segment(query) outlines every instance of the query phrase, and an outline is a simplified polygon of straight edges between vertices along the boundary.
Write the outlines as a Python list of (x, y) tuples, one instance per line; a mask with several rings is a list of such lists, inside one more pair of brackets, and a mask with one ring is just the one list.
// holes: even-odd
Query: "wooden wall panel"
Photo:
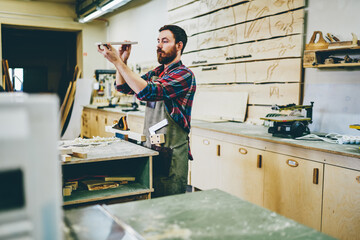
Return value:
[(199, 49), (205, 49), (245, 42), (257, 40), (267, 39), (280, 36), (285, 36), (293, 34), (300, 34), (303, 32), (304, 16), (304, 10), (300, 8), (300, 10), (288, 12), (283, 14), (267, 17), (257, 20), (217, 30), (196, 35), (189, 38), (185, 52), (195, 51)]
[(245, 3), (249, 1), (250, 0), (200, 0), (184, 6), (180, 8), (177, 8), (173, 10), (168, 12), (168, 21), (171, 23), (175, 23), (189, 19), (193, 18), (209, 13), (213, 11), (219, 10), (223, 8), (244, 2)]
[[(284, 84), (278, 83), (271, 84), (238, 84), (216, 85), (202, 85), (198, 86), (197, 91), (200, 92), (213, 92), (215, 97), (217, 92), (226, 92), (230, 93), (235, 92), (247, 92), (249, 95), (248, 100), (248, 104), (267, 105), (272, 106), (270, 105), (276, 104), (283, 105), (291, 103), (299, 104), (299, 99), (300, 83), (288, 83)], [(234, 98), (233, 103), (237, 102)]]
[[(198, 86), (194, 102), (193, 115), (205, 116), (209, 119), (223, 119), (223, 115), (230, 119), (234, 105), (249, 106), (248, 119), (253, 122), (271, 111), (270, 106), (274, 104), (284, 105), (291, 103), (300, 104), (300, 99), (302, 79), (302, 68), (301, 63), (303, 40), (304, 12), (305, 0), (245, 0), (200, 0), (196, 1), (180, 0), (184, 4), (173, 3), (169, 4), (169, 23), (174, 23), (184, 28), (189, 38), (182, 59), (184, 64), (191, 68), (195, 75)], [(246, 98), (242, 97), (244, 93), (248, 94)], [(240, 118), (233, 117), (232, 120)]]
[(248, 94), (246, 91), (233, 91), (229, 92), (226, 88), (225, 91), (221, 91), (221, 89), (204, 88), (201, 90), (196, 92), (194, 99), (196, 99), (193, 104), (192, 113), (192, 119), (204, 120), (209, 121), (224, 121), (226, 120), (239, 121), (243, 122), (245, 119), (247, 104)]
[(293, 59), (280, 59), (264, 61), (237, 63), (226, 64), (206, 66), (202, 66), (192, 67), (191, 69), (194, 73), (196, 77), (196, 83), (199, 84), (226, 83), (258, 83), (301, 82), (301, 58), (295, 58)]
[(194, 66), (198, 65), (211, 64), (227, 63), (244, 61), (257, 60), (263, 60), (279, 58), (301, 57), (302, 53), (302, 36), (300, 35), (291, 36), (285, 37), (260, 41), (235, 45), (227, 47), (206, 50), (184, 54), (182, 55), (183, 62), (189, 66)]
[(197, 0), (168, 0), (167, 3), (167, 10), (170, 11), (188, 4), (192, 3), (196, 1), (199, 1)]

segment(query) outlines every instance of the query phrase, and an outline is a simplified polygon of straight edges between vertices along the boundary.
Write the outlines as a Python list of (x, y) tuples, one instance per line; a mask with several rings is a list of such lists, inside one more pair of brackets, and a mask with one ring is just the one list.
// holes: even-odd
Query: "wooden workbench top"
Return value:
[[(114, 219), (119, 219), (127, 224), (146, 239), (267, 239), (334, 239), (315, 230), (300, 224), (261, 207), (242, 200), (236, 197), (219, 190), (208, 190), (206, 191), (171, 196), (142, 201), (111, 205), (105, 207), (108, 212)], [(91, 233), (98, 234), (97, 239), (103, 239), (121, 232), (124, 228), (115, 228), (111, 220), (106, 226), (105, 221), (94, 212), (94, 208), (83, 208), (65, 211), (65, 217), (69, 226), (68, 226), (79, 239), (91, 236), (94, 237)]]
[[(82, 153), (86, 153), (88, 157), (84, 158), (72, 157), (70, 161), (62, 164), (75, 164), (89, 162), (95, 162), (111, 160), (116, 160), (134, 158), (154, 156), (158, 155), (158, 152), (142, 146), (126, 141), (120, 140), (120, 139), (114, 142), (113, 142), (94, 144), (94, 143), (87, 145), (75, 147), (74, 146), (70, 146), (73, 152)], [(64, 141), (65, 146), (69, 145), (69, 141)]]
[(193, 129), (198, 128), (222, 133), (227, 134), (250, 138), (275, 143), (283, 144), (291, 146), (298, 147), (340, 155), (349, 157), (360, 158), (360, 152), (359, 145), (349, 144), (335, 144), (322, 141), (306, 140), (298, 140), (289, 138), (285, 138), (273, 137), (272, 134), (268, 133), (268, 129), (267, 127), (248, 124), (244, 123), (230, 122), (216, 122), (218, 123), (202, 121), (193, 120), (191, 124)]

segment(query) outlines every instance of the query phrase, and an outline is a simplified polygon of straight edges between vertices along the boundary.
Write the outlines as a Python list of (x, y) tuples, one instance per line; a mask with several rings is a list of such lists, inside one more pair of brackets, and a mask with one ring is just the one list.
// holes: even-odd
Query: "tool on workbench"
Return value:
[[(290, 104), (282, 106), (274, 105), (271, 110), (276, 110), (280, 111), (287, 110), (293, 110), (289, 115), (283, 114), (267, 114), (266, 117), (259, 119), (264, 120), (264, 125), (269, 127), (268, 132), (274, 134), (272, 135), (276, 137), (297, 138), (310, 133), (308, 126), (308, 124), (312, 123), (312, 116), (313, 102), (311, 102), (311, 105), (302, 105)], [(306, 116), (301, 115), (301, 110), (306, 109)]]
[[(309, 43), (305, 45), (305, 50), (310, 50), (327, 49), (329, 45), (329, 44), (323, 37), (323, 35), (321, 31), (314, 31), (314, 32), (311, 38)], [(316, 37), (318, 34), (319, 36), (317, 43), (316, 41), (315, 43)]]
[(112, 128), (120, 130), (125, 130), (123, 131), (131, 130), (128, 127), (126, 116), (122, 116), (118, 121), (114, 121), (114, 124)]

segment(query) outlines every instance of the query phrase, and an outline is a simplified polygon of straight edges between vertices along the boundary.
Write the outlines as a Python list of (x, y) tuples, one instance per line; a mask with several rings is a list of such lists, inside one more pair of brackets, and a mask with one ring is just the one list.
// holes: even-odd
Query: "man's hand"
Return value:
[(124, 63), (127, 63), (127, 61), (130, 55), (131, 51), (131, 44), (124, 44), (119, 47), (119, 55), (120, 57)]
[(123, 61), (123, 60), (120, 56), (119, 52), (114, 49), (111, 45), (112, 44), (103, 44), (104, 48), (101, 48), (101, 45), (98, 45), (98, 52), (102, 54), (105, 58), (111, 62), (111, 63), (116, 64), (116, 62)]

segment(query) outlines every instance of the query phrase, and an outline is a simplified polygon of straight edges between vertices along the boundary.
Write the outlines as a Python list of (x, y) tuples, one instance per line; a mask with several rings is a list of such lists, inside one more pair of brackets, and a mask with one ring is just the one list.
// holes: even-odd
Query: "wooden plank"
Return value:
[(194, 98), (195, 99), (193, 104), (192, 113), (192, 118), (195, 119), (210, 121), (222, 121), (226, 120), (239, 121), (243, 122), (245, 119), (246, 109), (248, 98), (248, 93), (245, 91), (222, 91), (214, 86), (210, 87), (202, 87), (198, 88)]
[(301, 58), (295, 58), (293, 59), (283, 59), (263, 61), (253, 62), (235, 63), (218, 65), (204, 66), (191, 67), (191, 69), (195, 75), (197, 84), (226, 83), (258, 83), (301, 82)]
[[(265, 61), (252, 62), (242, 63), (236, 64), (236, 82), (242, 83), (243, 82), (265, 83), (284, 82), (301, 82), (301, 58), (294, 58), (292, 59), (281, 59)], [(242, 72), (244, 68), (245, 68), (245, 73)], [(241, 65), (245, 65), (245, 67), (241, 67)]]
[(225, 64), (223, 65), (203, 66), (191, 68), (195, 76), (197, 85), (198, 84), (219, 83), (232, 83), (236, 81), (236, 72), (235, 70), (236, 64)]
[(81, 72), (78, 67), (79, 66), (76, 66), (74, 72), (74, 74), (70, 91), (67, 99), (64, 100), (64, 104), (65, 104), (63, 108), (63, 112), (61, 112), (61, 127), (60, 125), (61, 132), (62, 132), (67, 118), (74, 101), (76, 88), (76, 81), (80, 76)]
[(288, 12), (278, 15), (267, 17), (261, 19), (248, 22), (234, 26), (227, 27), (216, 30), (195, 35), (196, 36), (189, 37), (185, 52), (216, 47), (225, 46), (237, 43), (241, 43), (250, 41), (267, 39), (280, 36), (286, 36), (292, 34), (299, 34), (303, 33), (304, 15), (304, 9), (300, 9), (300, 10)]
[(128, 138), (141, 142), (145, 142), (146, 140), (146, 136), (142, 134), (136, 132), (128, 131), (124, 131), (116, 129), (113, 129), (112, 126), (106, 126), (105, 129), (106, 132), (113, 133), (113, 134), (118, 133), (123, 134), (128, 136)]
[(248, 0), (219, 0), (215, 1), (196, 1), (192, 3), (168, 12), (168, 22), (173, 23), (175, 23), (200, 16), (201, 15), (206, 14), (213, 11), (219, 10), (225, 7), (231, 6), (231, 5), (243, 2), (247, 2)]
[(170, 11), (176, 8), (178, 8), (193, 2), (194, 2), (199, 0), (167, 0), (167, 10)]
[[(281, 1), (271, 1), (258, 0), (249, 2), (232, 7), (227, 8), (202, 16), (182, 21), (176, 24), (184, 28), (188, 35), (191, 36), (200, 32), (203, 32), (229, 26), (235, 24), (243, 23), (247, 21), (250, 21), (283, 12), (287, 12), (294, 9), (300, 8), (305, 6), (304, 0), (298, 0), (294, 1), (290, 0)], [(271, 4), (267, 7), (266, 4)]]
[(295, 36), (290, 36), (249, 43), (239, 44), (231, 46), (189, 53), (182, 56), (182, 59), (185, 65), (190, 66), (194, 66), (208, 64), (213, 64), (237, 62), (272, 59), (279, 58), (298, 57), (302, 56), (302, 35), (293, 35)]
[[(220, 85), (202, 85), (198, 86), (197, 92), (212, 92), (212, 97), (218, 101), (221, 99), (216, 95), (219, 92), (225, 92), (229, 93), (236, 92), (247, 92), (249, 95), (248, 104), (271, 105), (276, 104), (283, 105), (291, 103), (299, 104), (299, 99), (300, 83), (293, 83), (280, 84), (242, 84)], [(234, 98), (229, 105), (233, 105), (236, 101), (237, 102)], [(196, 100), (201, 102), (201, 99), (194, 99), (194, 105)], [(206, 106), (206, 101), (201, 104)]]

